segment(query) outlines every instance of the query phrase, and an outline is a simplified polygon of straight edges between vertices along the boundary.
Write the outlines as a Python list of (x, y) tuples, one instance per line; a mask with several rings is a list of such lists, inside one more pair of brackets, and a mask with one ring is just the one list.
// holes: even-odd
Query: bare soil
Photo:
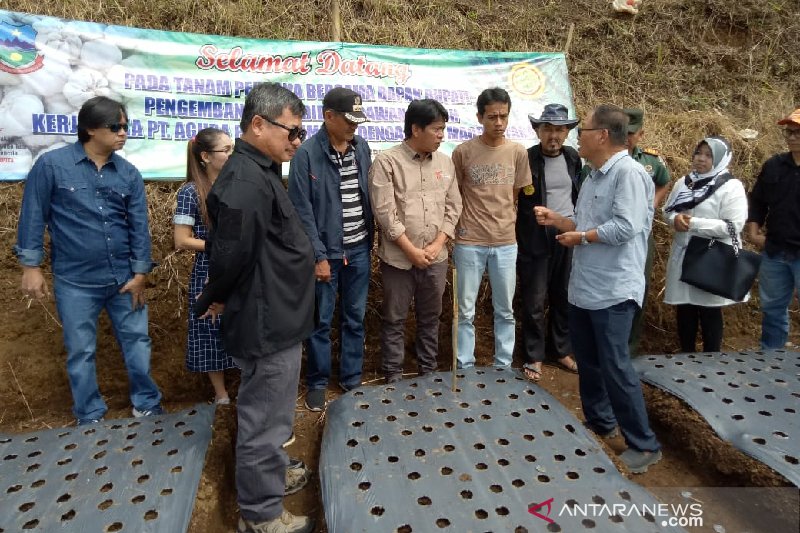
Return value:
[[(28, 306), (18, 294), (18, 268), (7, 260), (0, 263), (0, 299), (8, 304), (0, 311), (0, 320), (5, 326), (0, 336), (0, 432), (26, 432), (75, 424), (70, 411), (71, 399), (64, 367), (64, 355), (60, 328), (52, 300)], [(646, 386), (646, 398), (654, 428), (664, 446), (664, 459), (646, 474), (630, 478), (646, 487), (783, 486), (787, 481), (764, 465), (748, 457), (717, 437), (699, 415), (677, 399), (659, 390)], [(213, 437), (209, 447), (189, 530), (193, 532), (229, 532), (235, 529), (237, 513), (234, 484), (235, 406), (217, 408)], [(175, 310), (159, 306), (157, 300), (151, 303), (151, 332), (153, 339), (152, 373), (164, 392), (164, 405), (169, 410), (178, 410), (194, 403), (207, 401), (214, 395), (204, 376), (189, 373), (183, 367), (186, 321), (174, 317)], [(107, 320), (103, 314), (98, 337), (98, 371), (101, 390), (110, 408), (108, 418), (129, 417), (126, 373)], [(324, 415), (306, 411), (302, 406), (303, 383), (298, 393), (295, 429), (297, 440), (289, 449), (291, 455), (302, 459), (316, 472), (325, 420)], [(546, 365), (540, 384), (580, 419), (581, 415), (576, 375)], [(365, 386), (382, 382), (379, 371), (377, 303), (380, 299), (380, 285), (375, 281), (367, 319), (368, 333), (364, 378)], [(326, 531), (319, 484), (316, 476), (306, 489), (286, 499), (286, 506), (291, 512), (315, 516), (319, 524), (318, 531)], [(493, 347), (489, 290), (485, 287), (481, 293), (481, 308), (477, 320), (478, 364), (490, 364)], [(440, 369), (450, 368), (451, 352), (450, 318), (452, 305), (448, 286), (441, 328)], [(726, 344), (733, 348), (746, 349), (758, 344), (754, 337), (729, 337)], [(624, 449), (624, 442), (619, 438), (602, 444), (611, 458)], [(416, 372), (412, 353), (407, 353), (407, 374), (412, 377)], [(238, 378), (235, 370), (227, 374), (230, 389), (234, 394)], [(342, 393), (334, 384), (328, 390), (329, 401)], [(413, 331), (413, 322), (409, 330), (409, 341)]]

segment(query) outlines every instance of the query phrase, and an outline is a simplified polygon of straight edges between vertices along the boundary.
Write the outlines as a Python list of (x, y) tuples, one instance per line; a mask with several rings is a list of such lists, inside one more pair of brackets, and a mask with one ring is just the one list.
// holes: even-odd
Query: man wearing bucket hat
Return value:
[[(652, 179), (655, 186), (654, 203), (654, 209), (662, 202), (668, 191), (667, 185), (670, 181), (670, 174), (663, 160), (655, 149), (641, 148), (639, 144), (645, 133), (643, 126), (644, 111), (638, 108), (626, 108), (624, 111), (629, 119), (627, 140), (629, 153), (633, 159), (643, 166)], [(645, 266), (645, 294), (643, 304), (635, 313), (629, 341), (629, 347), (631, 356), (637, 355), (639, 342), (643, 324), (644, 311), (650, 286), (649, 282), (653, 266), (655, 247), (652, 231), (648, 238), (648, 248)]]
[(299, 147), (290, 165), (288, 189), (290, 198), (313, 245), (315, 254), (316, 304), (318, 315), (315, 329), (307, 343), (306, 381), (308, 388), (304, 405), (311, 411), (322, 411), (325, 406), (325, 392), (331, 372), (331, 327), (338, 293), (341, 306), (339, 384), (344, 391), (360, 386), (364, 351), (364, 323), (370, 272), (370, 255), (373, 239), (373, 221), (367, 185), (371, 160), (370, 149), (366, 140), (355, 134), (358, 125), (367, 121), (359, 94), (347, 88), (337, 87), (327, 92), (322, 103), (324, 124), (317, 133)]
[[(759, 278), (759, 292), (762, 315), (761, 349), (776, 349), (783, 348), (788, 339), (789, 325), (788, 307), (796, 291), (800, 290), (800, 197), (800, 107), (777, 123), (783, 127), (782, 133), (787, 143), (788, 151), (771, 157), (764, 163), (749, 197), (749, 213), (746, 228), (749, 240), (763, 249)], [(767, 221), (766, 234), (760, 232)]]
[[(528, 380), (537, 381), (541, 378), (543, 361), (548, 347), (560, 366), (574, 372), (577, 368), (573, 355), (567, 327), (567, 289), (571, 267), (572, 249), (558, 244), (555, 238), (557, 232), (554, 227), (539, 225), (534, 214), (534, 206), (549, 207), (565, 217), (573, 218), (582, 163), (576, 149), (563, 145), (569, 133), (578, 123), (579, 119), (569, 118), (567, 108), (560, 103), (547, 104), (539, 117), (532, 114), (528, 117), (541, 143), (527, 149), (532, 176), (532, 185), (524, 188), (519, 192), (516, 231), (519, 251), (517, 264), (523, 308), (522, 312), (523, 370)], [(548, 322), (545, 315), (545, 302), (549, 303)]]

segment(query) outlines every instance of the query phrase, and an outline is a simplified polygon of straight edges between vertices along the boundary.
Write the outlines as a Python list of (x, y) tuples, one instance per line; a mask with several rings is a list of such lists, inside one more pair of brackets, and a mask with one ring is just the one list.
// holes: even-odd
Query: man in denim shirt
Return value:
[(63, 328), (64, 343), (67, 353), (67, 369), (74, 402), (73, 411), (79, 425), (100, 422), (108, 409), (98, 390), (95, 362), (97, 320), (101, 310), (106, 309), (123, 353), (129, 377), (131, 403), (135, 417), (161, 414), (160, 393), (150, 374), (150, 343), (145, 295), (145, 276), (153, 268), (145, 192), (142, 177), (136, 168), (114, 152), (122, 148), (127, 138), (127, 114), (123, 105), (105, 97), (95, 97), (85, 102), (78, 113), (78, 142), (43, 154), (35, 163), (28, 176), (24, 192), (15, 251), (23, 270), (21, 288), (28, 298), (43, 299), (48, 293), (46, 281), (39, 266), (44, 259), (43, 234), (46, 226), (51, 238), (51, 256), (56, 304)]
[(560, 233), (556, 238), (564, 246), (575, 247), (568, 291), (570, 337), (578, 364), (580, 396), (587, 427), (603, 438), (617, 436), (619, 426), (629, 448), (619, 457), (633, 473), (643, 473), (661, 458), (660, 446), (649, 425), (639, 379), (631, 364), (628, 341), (635, 310), (642, 305), (645, 289), (644, 266), (654, 210), (654, 184), (645, 169), (631, 158), (626, 148), (628, 117), (618, 107), (602, 105), (597, 107), (579, 129), (580, 153), (594, 169), (583, 183), (578, 196), (574, 221), (542, 206), (534, 207), (538, 224), (555, 226)]

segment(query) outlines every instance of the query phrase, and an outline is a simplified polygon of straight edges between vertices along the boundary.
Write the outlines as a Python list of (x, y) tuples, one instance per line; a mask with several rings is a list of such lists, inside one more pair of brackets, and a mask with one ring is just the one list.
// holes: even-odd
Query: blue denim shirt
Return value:
[(641, 307), (645, 288), (644, 269), (647, 251), (647, 241), (653, 218), (654, 184), (648, 173), (623, 150), (614, 154), (599, 170), (593, 170), (581, 186), (576, 207), (576, 231), (597, 230), (599, 241), (575, 247), (567, 297), (570, 303), (583, 309), (594, 310), (607, 308), (630, 299), (635, 300)]
[(87, 156), (81, 143), (76, 143), (44, 154), (36, 162), (27, 177), (19, 222), (17, 243), (14, 250), (21, 264), (27, 266), (38, 266), (44, 259), (43, 234), (46, 225), (51, 239), (51, 260), (54, 276), (79, 285), (88, 286), (120, 285), (131, 279), (134, 273), (147, 273), (153, 268), (144, 184), (141, 173), (130, 163), (114, 152), (100, 171)]

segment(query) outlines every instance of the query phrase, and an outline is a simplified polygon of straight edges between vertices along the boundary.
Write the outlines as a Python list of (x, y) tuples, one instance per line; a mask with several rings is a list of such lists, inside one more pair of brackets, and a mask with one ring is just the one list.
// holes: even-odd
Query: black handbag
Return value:
[(761, 255), (741, 248), (739, 241), (732, 223), (726, 219), (733, 246), (715, 239), (692, 236), (689, 241), (682, 264), (680, 280), (712, 294), (736, 301), (743, 301), (758, 274), (761, 261)]

